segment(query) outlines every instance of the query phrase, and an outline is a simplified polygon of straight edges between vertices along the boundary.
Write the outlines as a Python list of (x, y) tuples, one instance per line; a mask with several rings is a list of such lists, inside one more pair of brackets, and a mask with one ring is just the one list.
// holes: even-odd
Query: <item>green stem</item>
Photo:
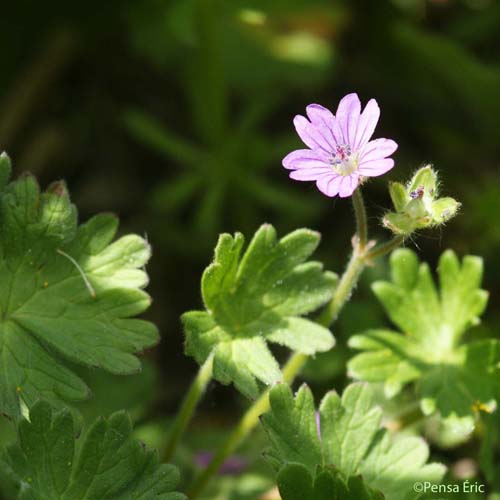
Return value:
[[(366, 257), (377, 250), (376, 256), (384, 255), (394, 247), (387, 245), (380, 245), (388, 251), (382, 251), (375, 249), (371, 252), (367, 252), (366, 246), (368, 241), (366, 213), (360, 189), (356, 189), (353, 203), (356, 216), (357, 232), (357, 239), (355, 243), (353, 253), (331, 300), (317, 320), (321, 324), (328, 327), (335, 321), (342, 308), (349, 299), (365, 266), (371, 261)], [(261, 415), (269, 409), (269, 389), (267, 389), (254, 403), (243, 416), (235, 428), (219, 448), (208, 466), (195, 479), (187, 494), (190, 500), (198, 498), (208, 484), (211, 479), (218, 471), (225, 461), (238, 447), (256, 426)], [(283, 368), (283, 379), (285, 383), (291, 384), (302, 369), (308, 359), (307, 355), (295, 352)]]
[(360, 187), (354, 191), (352, 198), (353, 206), (355, 214), (357, 241), (354, 242), (354, 250), (349, 262), (333, 297), (316, 321), (324, 326), (329, 327), (336, 319), (340, 311), (344, 305), (349, 299), (366, 264), (365, 255), (365, 250), (368, 240), (368, 231), (366, 211), (364, 202)]
[[(187, 497), (192, 500), (198, 497), (205, 488), (210, 480), (218, 471), (225, 461), (252, 431), (259, 421), (260, 416), (269, 409), (269, 388), (258, 398), (242, 417), (238, 424), (217, 451), (209, 464), (195, 480), (187, 493)], [(283, 381), (286, 383), (291, 383), (302, 369), (309, 356), (295, 352), (291, 357), (283, 369)]]
[[(364, 255), (361, 249), (362, 242), (366, 245), (367, 237), (366, 214), (362, 197), (358, 188), (357, 195), (353, 200), (356, 217), (358, 240), (352, 256), (330, 302), (318, 319), (318, 323), (329, 327), (351, 295), (361, 273), (365, 266)], [(187, 493), (188, 498), (192, 500), (198, 497), (210, 480), (214, 476), (225, 461), (256, 426), (261, 415), (269, 409), (269, 389), (267, 389), (246, 412), (236, 427), (220, 447), (207, 467), (194, 481)], [(283, 382), (291, 384), (306, 363), (308, 356), (300, 353), (294, 353), (283, 369)]]
[(360, 251), (364, 250), (367, 244), (368, 240), (368, 228), (366, 212), (365, 206), (363, 198), (361, 191), (361, 188), (357, 188), (354, 192), (352, 196), (352, 200), (355, 214), (356, 226), (356, 233), (358, 238), (358, 242)]
[[(207, 467), (195, 480), (187, 495), (190, 500), (197, 498), (225, 461), (256, 426), (261, 415), (269, 409), (269, 389), (267, 389), (246, 412), (236, 427), (220, 447)], [(364, 267), (364, 261), (355, 250), (331, 301), (318, 321), (325, 326), (329, 326), (337, 316), (343, 306), (349, 298), (360, 274)], [(300, 353), (294, 353), (283, 369), (283, 382), (291, 384), (306, 363), (308, 356)]]
[(355, 249), (336, 289), (334, 296), (324, 309), (317, 319), (317, 322), (324, 326), (329, 327), (335, 321), (344, 305), (350, 297), (365, 266), (365, 262), (364, 255), (359, 253), (358, 249)]
[(401, 235), (397, 235), (392, 239), (375, 247), (371, 250), (365, 255), (366, 260), (369, 261), (374, 259), (385, 255), (389, 253), (393, 250), (399, 247), (404, 241), (405, 236)]
[(196, 377), (193, 381), (178, 413), (171, 430), (164, 454), (164, 462), (170, 461), (188, 425), (199, 402), (205, 391), (208, 384), (212, 378), (213, 355), (211, 354), (200, 368)]

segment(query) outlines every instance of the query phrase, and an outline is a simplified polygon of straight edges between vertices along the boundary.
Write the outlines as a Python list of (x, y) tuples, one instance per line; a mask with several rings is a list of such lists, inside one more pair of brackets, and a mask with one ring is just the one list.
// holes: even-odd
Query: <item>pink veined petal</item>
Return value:
[(362, 175), (368, 177), (372, 177), (381, 175), (391, 170), (394, 166), (394, 160), (391, 158), (387, 158), (383, 159), (377, 159), (365, 162), (361, 162), (358, 168), (358, 172)]
[(332, 197), (336, 196), (338, 193), (340, 183), (343, 177), (335, 174), (336, 173), (330, 173), (332, 174), (322, 176), (322, 177), (317, 179), (316, 184), (318, 188), (321, 192), (327, 196)]
[(339, 187), (339, 197), (344, 198), (352, 195), (352, 194), (357, 187), (359, 183), (359, 176), (356, 174), (352, 174), (347, 176), (342, 177), (342, 181)]
[(369, 141), (373, 134), (380, 116), (380, 109), (375, 99), (370, 99), (360, 116), (356, 132), (354, 143), (350, 145), (356, 150), (359, 149)]
[(321, 177), (327, 175), (331, 175), (332, 171), (331, 167), (327, 166), (323, 167), (303, 168), (291, 171), (289, 175), (290, 178), (295, 180), (302, 181), (311, 181), (316, 180)]
[(321, 124), (325, 126), (330, 126), (333, 120), (334, 120), (334, 116), (332, 112), (326, 108), (318, 104), (311, 104), (306, 107), (306, 112), (309, 119), (313, 124)]
[(361, 103), (356, 93), (347, 94), (340, 102), (335, 117), (343, 139), (343, 143), (353, 146), (361, 110)]
[(311, 104), (306, 107), (306, 112), (309, 119), (314, 126), (321, 127), (327, 137), (328, 142), (332, 142), (332, 146), (342, 143), (342, 137), (337, 135), (334, 130), (335, 126), (335, 118), (332, 112), (326, 108), (318, 104)]
[(328, 156), (320, 151), (307, 149), (301, 149), (289, 153), (282, 161), (283, 166), (288, 169), (302, 169), (316, 167), (330, 167), (328, 161)]
[(381, 138), (368, 142), (360, 151), (360, 162), (369, 161), (380, 159), (383, 159), (389, 156), (397, 150), (398, 146), (396, 142), (390, 139)]
[(329, 135), (328, 131), (325, 127), (320, 125), (316, 126), (312, 124), (303, 116), (297, 115), (294, 119), (294, 125), (299, 136), (308, 147), (315, 150), (320, 149), (329, 154), (333, 150), (333, 146), (328, 139)]

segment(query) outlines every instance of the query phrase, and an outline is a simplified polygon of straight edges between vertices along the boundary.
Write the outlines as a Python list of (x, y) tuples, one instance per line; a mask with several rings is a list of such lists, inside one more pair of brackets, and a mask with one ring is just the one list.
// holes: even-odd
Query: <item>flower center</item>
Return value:
[(358, 166), (358, 160), (357, 155), (353, 155), (351, 150), (351, 146), (347, 144), (343, 145), (338, 145), (332, 153), (332, 155), (330, 159), (330, 163), (333, 169), (339, 174), (343, 176), (349, 175), (356, 171)]

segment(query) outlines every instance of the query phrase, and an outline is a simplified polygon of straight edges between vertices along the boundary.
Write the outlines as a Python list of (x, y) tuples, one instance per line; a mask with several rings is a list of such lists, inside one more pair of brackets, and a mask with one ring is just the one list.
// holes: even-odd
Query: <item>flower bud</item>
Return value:
[(438, 226), (446, 222), (454, 216), (460, 207), (460, 203), (450, 197), (438, 198), (438, 181), (436, 173), (429, 164), (417, 171), (406, 187), (402, 184), (397, 182), (391, 183), (389, 187), (390, 195), (396, 212), (388, 212), (383, 219), (383, 225), (397, 234), (408, 235), (418, 229)]

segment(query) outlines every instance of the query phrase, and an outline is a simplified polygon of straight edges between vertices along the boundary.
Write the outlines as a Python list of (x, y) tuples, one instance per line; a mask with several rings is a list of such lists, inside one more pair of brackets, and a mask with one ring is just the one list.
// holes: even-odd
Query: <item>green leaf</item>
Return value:
[(319, 234), (304, 228), (293, 232), (278, 241), (273, 226), (263, 225), (256, 233), (244, 254), (244, 237), (240, 234), (221, 234), (216, 248), (214, 261), (204, 272), (201, 285), (203, 300), (207, 311), (193, 311), (185, 313), (182, 318), (186, 337), (186, 352), (202, 364), (211, 352), (215, 350), (214, 363), (214, 378), (225, 384), (233, 383), (244, 394), (251, 398), (257, 397), (259, 390), (257, 380), (268, 385), (281, 380), (281, 372), (278, 364), (268, 347), (267, 342), (278, 343), (298, 352), (309, 354), (329, 350), (335, 342), (329, 330), (300, 316), (314, 311), (330, 299), (337, 282), (336, 274), (324, 271), (319, 262), (305, 262), (319, 244)]
[(426, 464), (430, 452), (423, 440), (411, 437), (392, 439), (386, 430), (380, 427), (382, 410), (375, 405), (372, 389), (366, 384), (357, 383), (347, 387), (341, 398), (334, 391), (326, 395), (320, 406), (318, 424), (312, 393), (306, 385), (302, 386), (294, 398), (289, 387), (284, 384), (277, 385), (270, 391), (270, 411), (262, 417), (262, 422), (271, 442), (271, 448), (267, 456), (278, 471), (277, 483), (283, 500), (297, 500), (303, 498), (318, 500), (372, 500), (385, 498), (389, 500), (410, 500), (420, 495), (412, 490), (415, 481), (439, 483), (444, 473), (444, 466), (437, 464)]
[(363, 464), (363, 477), (373, 488), (381, 490), (386, 494), (386, 498), (401, 499), (407, 500), (418, 497), (418, 493), (413, 493), (413, 485), (417, 482), (436, 484), (440, 482), (445, 471), (445, 467), (437, 463), (427, 463), (429, 456), (429, 448), (422, 438), (412, 436), (391, 440), (389, 434), (384, 431), (379, 431), (374, 441), (373, 447)]
[(493, 414), (485, 416), (484, 421), (483, 433), (479, 453), (479, 462), (482, 474), (487, 478), (488, 482), (492, 487), (492, 491), (499, 491), (499, 485), (500, 479), (498, 472), (500, 469), (500, 465), (496, 451), (497, 450), (500, 438), (500, 413), (496, 412)]
[[(114, 374), (134, 373), (140, 370), (140, 362), (134, 354), (155, 344), (158, 339), (157, 330), (151, 323), (133, 318), (149, 306), (150, 298), (142, 289), (149, 281), (143, 268), (150, 256), (150, 248), (145, 240), (135, 235), (127, 235), (113, 242), (117, 227), (117, 218), (111, 215), (99, 215), (78, 227), (76, 208), (71, 204), (65, 185), (60, 182), (52, 184), (45, 193), (41, 193), (36, 180), (28, 175), (8, 184), (0, 193), (0, 350), (1, 361), (0, 380), (0, 412), (10, 415), (19, 415), (21, 401), (30, 408), (39, 398), (49, 399), (56, 404), (62, 400), (76, 401), (88, 398), (89, 391), (84, 382), (66, 366), (66, 360), (87, 366), (102, 368)], [(3, 156), (0, 165), (0, 179), (10, 167)]]
[(326, 464), (334, 464), (348, 477), (357, 474), (371, 444), (380, 425), (382, 414), (381, 409), (374, 406), (373, 396), (366, 386), (360, 384), (349, 386), (344, 392), (342, 399), (334, 392), (329, 393), (323, 400), (320, 407), (320, 421), (324, 458)]
[(438, 269), (440, 289), (436, 289), (429, 267), (425, 263), (420, 265), (415, 254), (406, 248), (394, 252), (391, 257), (392, 282), (381, 281), (373, 284), (373, 289), (392, 321), (403, 333), (388, 330), (374, 329), (351, 337), (349, 345), (364, 352), (351, 359), (348, 372), (355, 378), (371, 382), (384, 382), (386, 396), (393, 397), (409, 382), (415, 382), (424, 413), (430, 414), (436, 411), (457, 425), (472, 431), (475, 416), (479, 410), (491, 411), (496, 404), (497, 393), (500, 388), (498, 364), (500, 360), (500, 343), (496, 340), (481, 340), (464, 343), (463, 338), (467, 330), (479, 322), (479, 317), (486, 307), (488, 294), (480, 288), (482, 276), (482, 259), (467, 255), (461, 263), (453, 251), (446, 251), (440, 258)]
[(303, 465), (313, 477), (318, 466), (323, 464), (321, 446), (318, 437), (318, 432), (313, 395), (307, 386), (303, 385), (299, 390), (295, 398), (286, 384), (279, 384), (270, 391), (270, 401), (271, 411), (262, 417), (262, 422), (267, 432), (272, 445), (269, 455), (276, 463), (287, 462), (295, 462)]
[(362, 478), (358, 476), (349, 478), (346, 483), (340, 473), (333, 469), (326, 469), (320, 472), (314, 478), (305, 467), (297, 463), (290, 463), (283, 466), (279, 472), (277, 478), (278, 487), (282, 500), (302, 500), (306, 499), (321, 500), (383, 500), (384, 496), (380, 493), (367, 488)]
[(56, 413), (47, 402), (40, 401), (30, 409), (29, 420), (22, 419), (18, 425), (18, 442), (8, 447), (1, 457), (2, 466), (9, 476), (15, 480), (18, 486), (18, 498), (22, 500), (45, 500), (49, 499), (72, 500), (98, 500), (102, 499), (125, 500), (147, 500), (151, 499), (182, 500), (185, 496), (173, 491), (180, 479), (175, 467), (165, 464), (159, 464), (156, 453), (146, 449), (141, 443), (131, 437), (132, 428), (130, 420), (125, 412), (118, 412), (105, 419), (98, 419), (86, 432), (80, 443), (75, 443), (75, 429), (72, 415), (66, 408)]

